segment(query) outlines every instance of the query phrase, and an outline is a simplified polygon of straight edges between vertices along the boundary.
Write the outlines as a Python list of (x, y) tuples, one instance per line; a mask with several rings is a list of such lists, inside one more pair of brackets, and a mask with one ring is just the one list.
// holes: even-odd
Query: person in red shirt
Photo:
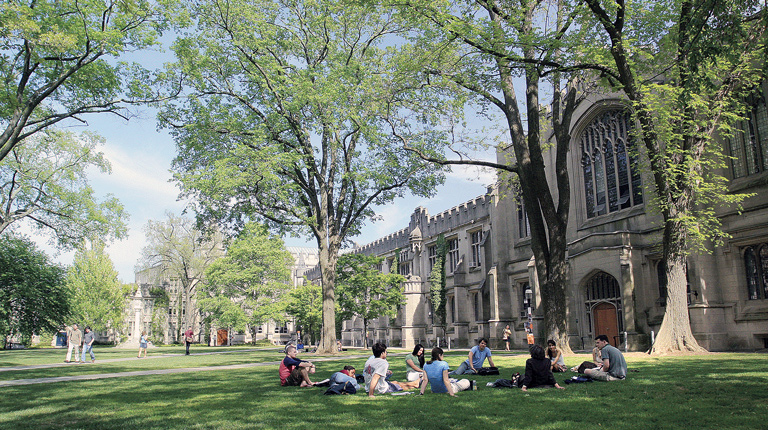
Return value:
[(186, 347), (186, 351), (185, 355), (190, 355), (189, 349), (191, 344), (193, 340), (193, 331), (191, 327), (189, 327), (184, 333), (184, 339)]
[(282, 386), (291, 386), (310, 387), (315, 385), (309, 378), (309, 374), (314, 374), (316, 370), (315, 365), (309, 361), (302, 360), (295, 358), (298, 352), (295, 346), (291, 346), (286, 347), (285, 352), (286, 356), (281, 363), (279, 369), (279, 374)]

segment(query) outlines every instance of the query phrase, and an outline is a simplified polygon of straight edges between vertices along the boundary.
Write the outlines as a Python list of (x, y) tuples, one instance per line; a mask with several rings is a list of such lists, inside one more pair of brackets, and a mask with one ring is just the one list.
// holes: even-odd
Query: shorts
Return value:
[(148, 344), (146, 343), (140, 343), (140, 348), (146, 349), (148, 346)]
[(386, 381), (388, 385), (388, 389), (387, 389), (386, 393), (390, 393), (394, 392), (403, 391), (402, 387), (401, 387), (398, 385), (393, 384), (392, 382)]
[(297, 367), (292, 370), (290, 374), (286, 379), (285, 386), (300, 386), (303, 381), (303, 378), (300, 367)]

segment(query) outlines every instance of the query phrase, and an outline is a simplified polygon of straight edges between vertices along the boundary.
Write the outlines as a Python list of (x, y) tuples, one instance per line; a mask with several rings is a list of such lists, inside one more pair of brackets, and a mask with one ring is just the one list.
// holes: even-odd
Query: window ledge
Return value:
[(644, 214), (645, 212), (645, 208), (644, 204), (603, 215), (597, 216), (582, 223), (578, 230), (582, 230), (605, 224), (625, 219)]

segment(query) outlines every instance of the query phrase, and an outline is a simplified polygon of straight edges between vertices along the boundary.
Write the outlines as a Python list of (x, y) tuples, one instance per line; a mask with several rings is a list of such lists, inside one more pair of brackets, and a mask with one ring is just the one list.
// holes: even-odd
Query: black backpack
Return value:
[(354, 386), (348, 382), (343, 383), (345, 384), (332, 384), (324, 393), (325, 395), (350, 394), (356, 394), (356, 390)]

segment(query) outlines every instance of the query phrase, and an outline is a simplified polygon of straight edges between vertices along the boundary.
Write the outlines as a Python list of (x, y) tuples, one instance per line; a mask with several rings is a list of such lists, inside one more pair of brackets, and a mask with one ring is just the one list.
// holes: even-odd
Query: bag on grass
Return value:
[(345, 384), (334, 384), (329, 387), (324, 393), (326, 395), (334, 395), (341, 394), (339, 395), (348, 394), (356, 394), (356, 390), (354, 386), (348, 382), (343, 383)]
[(476, 374), (481, 376), (492, 375), (500, 375), (499, 371), (497, 367), (483, 367), (476, 369)]
[(586, 369), (593, 369), (599, 367), (593, 362), (589, 361), (585, 361), (578, 367), (577, 372), (583, 374)]
[(565, 381), (565, 384), (578, 383), (593, 382), (593, 381), (590, 377), (584, 376), (573, 376), (572, 378)]

